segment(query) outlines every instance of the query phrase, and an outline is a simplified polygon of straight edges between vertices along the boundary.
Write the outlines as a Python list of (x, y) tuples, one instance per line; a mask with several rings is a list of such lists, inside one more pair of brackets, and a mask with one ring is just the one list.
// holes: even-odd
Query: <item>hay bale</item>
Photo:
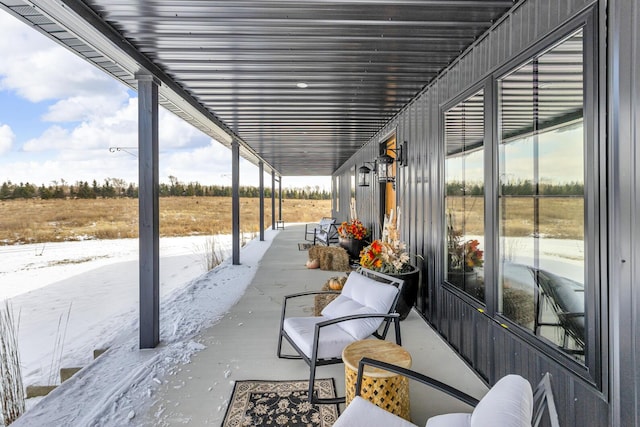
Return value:
[(314, 246), (309, 249), (309, 259), (318, 259), (320, 264), (320, 269), (331, 271), (350, 271), (351, 269), (349, 262), (349, 256), (344, 248), (336, 246)]
[(325, 246), (321, 246), (313, 245), (308, 250), (308, 257), (310, 260), (313, 259), (319, 259), (320, 257), (320, 253), (322, 249)]

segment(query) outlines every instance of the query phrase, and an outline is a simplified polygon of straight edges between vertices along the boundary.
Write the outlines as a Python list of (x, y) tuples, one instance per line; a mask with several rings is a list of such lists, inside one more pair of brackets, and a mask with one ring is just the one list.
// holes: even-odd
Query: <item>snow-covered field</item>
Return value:
[[(66, 383), (28, 412), (28, 416), (18, 420), (17, 425), (57, 425), (55, 419), (70, 421), (65, 412), (75, 413), (82, 407), (80, 418), (72, 414), (73, 425), (122, 425), (146, 408), (154, 386), (164, 374), (180, 363), (184, 363), (203, 346), (190, 340), (199, 331), (215, 323), (241, 296), (255, 273), (257, 265), (276, 232), (267, 229), (264, 242), (250, 241), (242, 250), (242, 266), (232, 266), (229, 258), (211, 272), (205, 272), (205, 256), (211, 237), (162, 238), (160, 242), (161, 346), (151, 351), (138, 351), (138, 239), (73, 242), (0, 247), (0, 301), (8, 298), (16, 316), (20, 316), (19, 343), (24, 385), (59, 383), (57, 372), (60, 367), (89, 366), (73, 378), (83, 383), (82, 387), (68, 387)], [(227, 257), (231, 250), (231, 236), (216, 236), (216, 248)], [(93, 349), (111, 347), (108, 356), (92, 363)]]

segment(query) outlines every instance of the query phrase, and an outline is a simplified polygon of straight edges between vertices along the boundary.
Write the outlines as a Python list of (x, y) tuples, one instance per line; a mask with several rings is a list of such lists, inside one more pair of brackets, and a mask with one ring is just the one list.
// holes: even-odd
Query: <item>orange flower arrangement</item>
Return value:
[(396, 226), (396, 222), (393, 218), (393, 212), (387, 219), (385, 216), (385, 222), (381, 239), (375, 240), (368, 246), (363, 249), (360, 254), (360, 265), (367, 269), (390, 274), (396, 274), (410, 272), (414, 267), (409, 263), (410, 258), (406, 250), (406, 246), (399, 238), (399, 232)]
[(356, 219), (353, 219), (348, 222), (343, 222), (337, 229), (339, 236), (343, 238), (350, 238), (358, 240), (362, 240), (369, 236), (369, 232), (368, 228), (363, 225), (362, 222)]
[(360, 265), (364, 268), (385, 273), (397, 274), (409, 271), (413, 268), (409, 262), (409, 256), (405, 249), (405, 245), (399, 241), (391, 242), (386, 242), (382, 240), (374, 240), (371, 244), (362, 250), (360, 256)]
[(484, 262), (483, 258), (484, 252), (479, 249), (480, 243), (479, 241), (475, 239), (464, 241), (462, 239), (462, 233), (459, 231), (455, 231), (449, 230), (450, 237), (449, 249), (450, 270), (458, 270), (471, 271), (476, 267), (482, 267)]

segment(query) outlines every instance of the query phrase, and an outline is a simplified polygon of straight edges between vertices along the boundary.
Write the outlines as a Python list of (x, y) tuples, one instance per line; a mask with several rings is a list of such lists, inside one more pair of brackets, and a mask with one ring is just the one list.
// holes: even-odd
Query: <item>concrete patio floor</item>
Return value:
[[(341, 272), (305, 269), (308, 252), (298, 250), (298, 243), (304, 241), (304, 227), (299, 225), (285, 225), (285, 229), (278, 232), (262, 260), (254, 279), (241, 299), (218, 323), (202, 332), (194, 339), (207, 347), (195, 355), (191, 362), (166, 379), (154, 396), (156, 403), (148, 414), (137, 419), (145, 425), (221, 425), (235, 380), (295, 380), (308, 378), (308, 366), (301, 360), (277, 359), (276, 351), (282, 300), (284, 295), (305, 291), (319, 290), (329, 277), (341, 275)], [(415, 311), (401, 323), (403, 345), (412, 355), (414, 369), (453, 386), (477, 398), (481, 398), (488, 388)], [(471, 411), (468, 407), (440, 393), (412, 383), (410, 392), (412, 421), (423, 426), (428, 417), (442, 413)], [(334, 377), (339, 395), (344, 395), (344, 364), (318, 368), (318, 378)], [(312, 312), (313, 302), (311, 298), (306, 305), (297, 308), (308, 312)], [(393, 340), (392, 330), (388, 339)]]

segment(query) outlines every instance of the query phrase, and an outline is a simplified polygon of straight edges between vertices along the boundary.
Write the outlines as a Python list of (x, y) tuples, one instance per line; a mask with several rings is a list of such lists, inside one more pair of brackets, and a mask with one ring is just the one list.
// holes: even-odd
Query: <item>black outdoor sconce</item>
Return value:
[(405, 141), (395, 149), (387, 148), (383, 154), (376, 159), (378, 180), (380, 183), (393, 182), (395, 181), (395, 177), (393, 169), (394, 158), (388, 155), (386, 151), (391, 151), (396, 154), (396, 161), (398, 166), (406, 166), (406, 146), (407, 142)]
[[(358, 187), (370, 187), (370, 177), (372, 172), (375, 173), (376, 169), (376, 162), (365, 162), (363, 166), (358, 169)], [(372, 165), (373, 169), (366, 166), (367, 164)]]
[[(364, 165), (358, 169), (358, 187), (369, 187), (371, 183), (371, 173), (378, 175), (378, 182), (382, 183), (395, 182), (395, 178), (392, 166), (395, 160), (399, 166), (407, 166), (406, 155), (406, 146), (407, 142), (405, 141), (396, 149), (387, 148), (384, 154), (380, 155), (374, 162), (364, 162)], [(396, 155), (396, 159), (387, 154), (387, 151), (391, 151)], [(371, 164), (372, 168), (366, 167)]]

